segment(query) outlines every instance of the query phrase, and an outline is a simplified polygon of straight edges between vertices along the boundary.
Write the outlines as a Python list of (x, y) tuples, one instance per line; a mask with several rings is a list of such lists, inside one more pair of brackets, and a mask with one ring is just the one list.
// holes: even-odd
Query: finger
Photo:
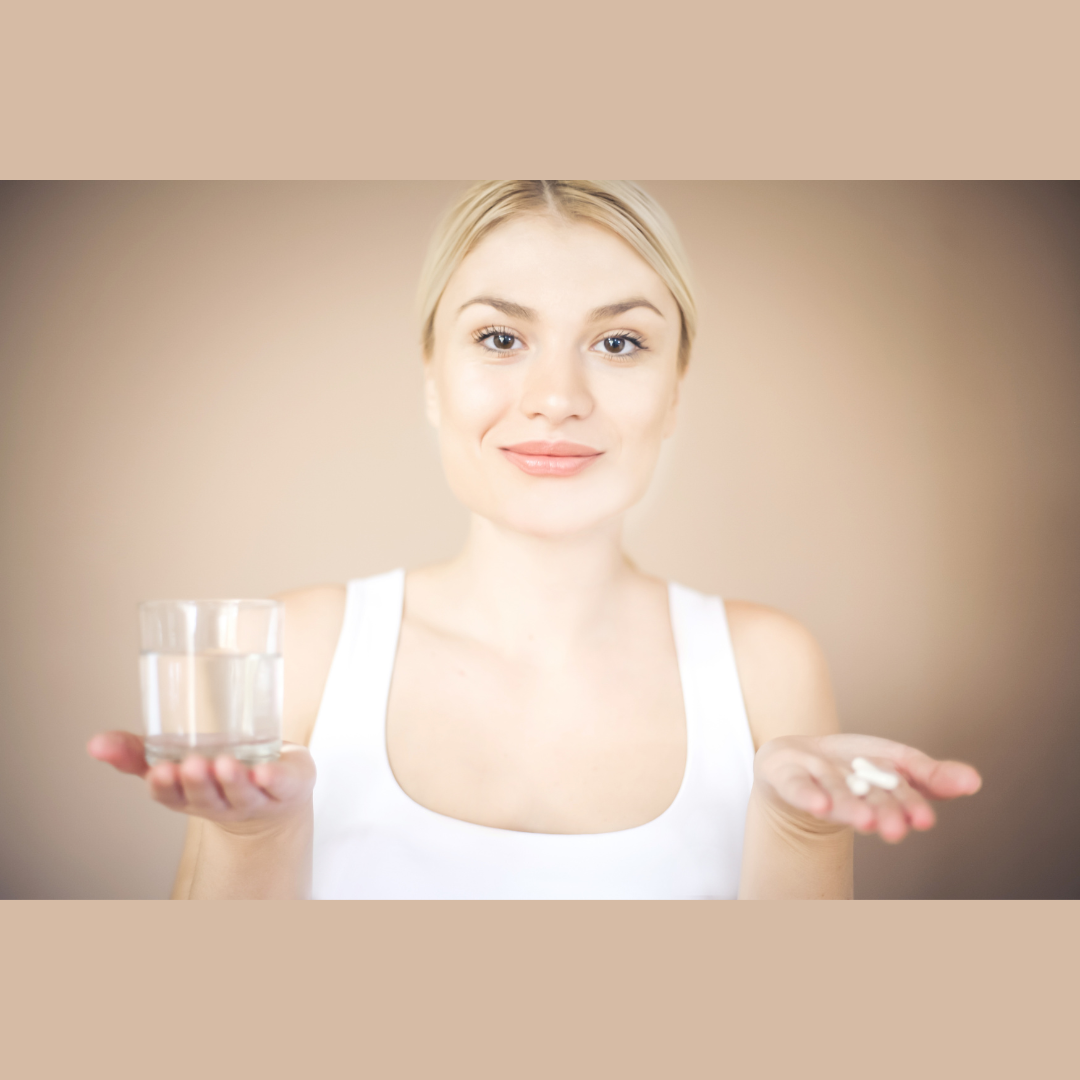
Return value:
[(875, 824), (875, 814), (863, 799), (855, 795), (847, 785), (845, 775), (828, 763), (819, 759), (813, 763), (811, 767), (815, 779), (827, 793), (832, 803), (832, 819), (851, 826), (860, 832), (872, 832)]
[(981, 788), (982, 779), (978, 771), (968, 764), (956, 761), (938, 761), (919, 751), (909, 747), (902, 747), (903, 751), (894, 762), (915, 789), (931, 798), (942, 800), (973, 794)]
[(191, 755), (184, 760), (179, 767), (179, 777), (187, 803), (193, 809), (200, 811), (219, 812), (230, 808), (213, 775), (210, 764), (205, 758), (197, 755)]
[(169, 808), (180, 810), (186, 806), (186, 801), (180, 781), (177, 766), (171, 762), (159, 762), (147, 771), (147, 780), (151, 797)]
[[(873, 813), (873, 828), (886, 842), (897, 843), (906, 836), (911, 826), (904, 805), (896, 795), (902, 787), (925, 807), (925, 801), (907, 785), (890, 758), (870, 758), (861, 755), (852, 760), (856, 777), (869, 783), (869, 788), (859, 797)], [(849, 777), (844, 775), (845, 786), (848, 786)]]
[(936, 815), (932, 807), (923, 795), (917, 791), (901, 777), (900, 784), (890, 793), (900, 806), (910, 826), (919, 831), (930, 829), (936, 823)]
[(903, 808), (892, 792), (873, 786), (863, 800), (874, 813), (875, 829), (882, 839), (889, 843), (898, 843), (909, 833), (909, 825)]
[(309, 792), (314, 785), (316, 766), (305, 747), (286, 744), (283, 748), (281, 756), (277, 761), (256, 765), (251, 770), (252, 781), (269, 799), (282, 802), (291, 801)]
[(929, 798), (946, 799), (973, 794), (981, 788), (982, 779), (977, 770), (965, 763), (954, 761), (939, 761), (912, 747), (890, 740), (874, 736), (853, 735), (826, 736), (841, 756), (864, 756), (899, 771), (914, 788)]
[(230, 756), (221, 756), (215, 760), (213, 770), (224, 798), (233, 809), (248, 811), (257, 809), (268, 802), (268, 796), (253, 783), (250, 776), (250, 768)]
[(90, 739), (86, 748), (89, 755), (112, 766), (122, 772), (145, 777), (148, 770), (142, 738), (132, 733), (123, 731), (110, 731), (97, 734)]

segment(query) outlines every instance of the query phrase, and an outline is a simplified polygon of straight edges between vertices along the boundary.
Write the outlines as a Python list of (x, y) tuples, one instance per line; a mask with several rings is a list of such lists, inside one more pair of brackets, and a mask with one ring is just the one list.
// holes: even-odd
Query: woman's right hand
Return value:
[(144, 777), (151, 797), (168, 808), (213, 822), (230, 834), (249, 835), (275, 831), (283, 825), (309, 814), (315, 779), (315, 763), (305, 746), (285, 742), (278, 760), (251, 766), (225, 755), (212, 760), (192, 754), (179, 763), (160, 762), (151, 767), (146, 762), (143, 738), (129, 732), (113, 731), (95, 735), (86, 746), (89, 754), (122, 772)]

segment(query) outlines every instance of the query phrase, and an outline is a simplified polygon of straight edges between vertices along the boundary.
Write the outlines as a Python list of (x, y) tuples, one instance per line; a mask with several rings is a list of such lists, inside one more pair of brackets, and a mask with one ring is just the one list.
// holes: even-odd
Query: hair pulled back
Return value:
[(434, 345), (434, 322), (438, 303), (451, 276), (469, 252), (498, 225), (525, 214), (549, 214), (571, 221), (587, 221), (605, 228), (624, 240), (663, 280), (679, 307), (681, 318), (679, 370), (685, 369), (696, 331), (697, 315), (685, 256), (675, 227), (658, 203), (636, 183), (625, 181), (516, 180), (479, 182), (466, 190), (447, 212), (434, 234), (421, 275), (419, 294), (422, 348), (425, 358), (430, 358)]

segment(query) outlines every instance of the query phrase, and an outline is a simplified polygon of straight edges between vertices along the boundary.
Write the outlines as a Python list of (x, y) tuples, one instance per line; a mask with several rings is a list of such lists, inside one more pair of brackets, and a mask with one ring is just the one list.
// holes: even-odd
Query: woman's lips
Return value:
[(601, 456), (602, 452), (586, 445), (563, 441), (556, 442), (530, 441), (499, 448), (505, 457), (525, 473), (535, 476), (571, 476), (580, 472)]

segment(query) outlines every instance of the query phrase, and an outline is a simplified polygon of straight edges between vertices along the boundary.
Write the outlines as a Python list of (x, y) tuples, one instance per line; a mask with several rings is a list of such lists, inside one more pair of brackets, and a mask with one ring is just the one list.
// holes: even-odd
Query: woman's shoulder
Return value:
[(280, 594), (275, 598), (284, 603), (283, 652), (285, 671), (284, 734), (286, 740), (306, 745), (313, 729), (344, 618), (347, 590), (343, 583), (294, 589)]
[(774, 608), (747, 601), (724, 601), (736, 665), (755, 745), (786, 735), (820, 735), (839, 731), (828, 665), (823, 651), (812, 633), (795, 618)]
[(778, 651), (791, 658), (805, 657), (818, 650), (817, 642), (810, 631), (800, 622), (791, 615), (770, 606), (745, 600), (724, 600), (724, 607), (733, 641), (737, 638), (748, 651), (756, 655), (760, 652), (774, 654)]
[(297, 655), (315, 652), (333, 651), (340, 633), (346, 606), (347, 586), (343, 584), (325, 584), (291, 590), (278, 594), (275, 598), (284, 604), (284, 632), (285, 652)]
[(313, 613), (318, 609), (337, 604), (343, 608), (348, 585), (342, 583), (335, 584), (323, 584), (287, 590), (277, 594), (275, 599), (282, 601), (289, 610), (293, 610), (302, 614)]

